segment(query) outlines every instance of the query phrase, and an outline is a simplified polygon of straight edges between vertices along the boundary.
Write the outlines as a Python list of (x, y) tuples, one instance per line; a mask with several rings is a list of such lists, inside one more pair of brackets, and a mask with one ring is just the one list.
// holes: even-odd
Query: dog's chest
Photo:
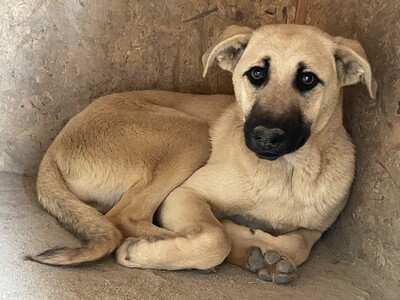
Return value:
[(257, 220), (263, 221), (271, 227), (270, 233), (272, 231), (281, 233), (293, 230), (299, 227), (304, 227), (308, 223), (305, 217), (307, 208), (301, 204), (292, 192), (290, 174), (280, 171), (282, 172), (271, 172), (267, 175), (263, 176), (256, 176), (252, 178), (249, 178), (249, 182), (244, 184), (252, 187), (247, 192), (247, 197), (254, 200), (243, 215), (251, 216)]
[[(239, 175), (235, 181), (237, 185), (241, 187), (239, 191), (233, 187), (230, 189), (225, 189), (225, 192), (233, 191), (220, 200), (221, 207), (224, 207), (224, 217), (231, 219), (235, 222), (245, 226), (260, 229), (275, 234), (279, 234), (291, 231), (301, 227), (313, 229), (319, 226), (321, 215), (316, 206), (312, 205), (314, 199), (309, 199), (305, 204), (304, 199), (299, 199), (292, 187), (293, 173), (291, 169), (285, 170), (270, 170), (270, 172), (256, 172), (252, 175), (245, 176)], [(242, 174), (239, 170), (237, 174)]]

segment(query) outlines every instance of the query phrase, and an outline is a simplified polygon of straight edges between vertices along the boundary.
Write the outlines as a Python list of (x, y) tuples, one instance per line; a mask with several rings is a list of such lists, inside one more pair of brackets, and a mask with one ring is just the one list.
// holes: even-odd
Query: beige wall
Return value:
[[(161, 89), (201, 93), (232, 92), (229, 75), (215, 68), (207, 79), (202, 78), (201, 55), (226, 26), (234, 23), (255, 27), (269, 23), (294, 22), (296, 0), (278, 1), (213, 0), (205, 1), (179, 0), (138, 1), (74, 0), (55, 1), (37, 0), (2, 0), (0, 6), (0, 170), (35, 175), (42, 155), (64, 124), (94, 98), (108, 93), (138, 89)], [(400, 9), (398, 1), (369, 1), (309, 0), (306, 6), (306, 22), (322, 28), (333, 34), (356, 38), (364, 45), (379, 84), (378, 100), (369, 99), (363, 87), (357, 86), (346, 90), (346, 122), (351, 132), (358, 150), (357, 174), (349, 204), (343, 215), (325, 239), (341, 258), (371, 265), (371, 288), (377, 288), (388, 295), (399, 289), (400, 243), (400, 110), (399, 106), (400, 84)]]
[(201, 93), (231, 93), (231, 87), (229, 75), (217, 69), (206, 79), (202, 78), (201, 56), (209, 45), (224, 28), (232, 24), (243, 24), (254, 27), (273, 22), (294, 22), (295, 0), (271, 1), (222, 0), (218, 1), (165, 0), (149, 1), (64, 0), (60, 1), (34, 0), (1, 0), (0, 8), (0, 170), (32, 175), (36, 173), (39, 161), (52, 140), (69, 119), (89, 103), (90, 99), (113, 92), (140, 89), (160, 89)]
[(400, 294), (400, 131), (400, 4), (399, 0), (387, 1), (372, 0), (368, 1), (356, 0), (348, 1), (321, 1), (309, 1), (307, 23), (315, 25), (335, 35), (342, 35), (357, 39), (362, 43), (370, 60), (379, 87), (377, 99), (370, 99), (362, 85), (346, 90), (346, 122), (357, 148), (358, 157), (357, 166), (357, 173), (349, 203), (338, 223), (331, 234), (327, 234), (329, 243), (339, 254), (345, 253), (353, 262), (365, 262), (371, 266), (370, 283), (371, 288), (377, 288), (387, 295), (388, 300)]

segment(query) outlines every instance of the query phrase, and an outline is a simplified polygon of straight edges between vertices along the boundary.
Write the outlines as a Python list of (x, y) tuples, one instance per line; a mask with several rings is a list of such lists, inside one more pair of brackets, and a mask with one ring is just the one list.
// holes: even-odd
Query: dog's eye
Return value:
[(299, 91), (308, 91), (314, 88), (319, 82), (320, 81), (316, 74), (315, 74), (311, 72), (302, 72), (301, 74), (300, 72), (296, 78), (296, 83), (295, 81), (296, 86)]
[(251, 84), (255, 85), (257, 87), (261, 86), (267, 79), (268, 75), (268, 71), (267, 67), (252, 67), (248, 72), (247, 70), (246, 75)]
[(257, 80), (261, 80), (263, 77), (263, 73), (261, 69), (261, 68), (256, 67), (258, 68), (253, 68), (252, 72), (251, 70), (251, 75), (252, 79)]
[(311, 73), (307, 73), (302, 76), (302, 83), (305, 85), (309, 86), (313, 85), (316, 80), (315, 76), (313, 76), (315, 75)]

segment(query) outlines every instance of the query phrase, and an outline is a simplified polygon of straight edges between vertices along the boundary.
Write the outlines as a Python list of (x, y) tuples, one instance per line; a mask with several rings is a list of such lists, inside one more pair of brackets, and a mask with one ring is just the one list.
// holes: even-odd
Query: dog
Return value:
[(51, 145), (41, 163), (37, 181), (38, 198), (41, 205), (63, 225), (85, 241), (79, 248), (55, 248), (27, 258), (41, 263), (53, 265), (73, 265), (96, 260), (115, 251), (118, 263), (128, 267), (172, 270), (187, 269), (210, 270), (225, 260), (257, 274), (262, 280), (288, 284), (296, 277), (296, 268), (306, 261), (313, 246), (336, 219), (346, 204), (355, 169), (355, 153), (353, 145), (342, 123), (342, 87), (360, 82), (366, 84), (370, 97), (375, 98), (377, 86), (363, 48), (358, 42), (340, 37), (334, 37), (314, 27), (301, 25), (268, 25), (255, 30), (234, 25), (227, 28), (203, 57), (204, 77), (215, 61), (223, 69), (232, 73), (235, 97), (226, 95), (196, 95), (159, 91), (139, 91), (108, 95), (97, 99), (68, 123)]

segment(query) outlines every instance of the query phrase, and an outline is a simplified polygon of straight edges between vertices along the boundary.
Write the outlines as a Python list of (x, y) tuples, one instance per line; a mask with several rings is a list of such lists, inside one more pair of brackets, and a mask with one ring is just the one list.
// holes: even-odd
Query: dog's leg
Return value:
[(182, 269), (200, 269), (204, 270), (212, 268), (222, 263), (230, 251), (230, 239), (222, 225), (215, 217), (206, 201), (197, 195), (193, 190), (182, 187), (177, 187), (167, 198), (161, 206), (159, 219), (162, 226), (180, 235), (177, 237), (162, 239), (144, 239), (128, 238), (117, 251), (117, 261), (121, 264), (128, 267), (175, 270)]
[[(172, 237), (178, 235), (171, 231), (157, 226), (153, 224), (153, 215), (161, 203), (171, 191), (183, 182), (191, 173), (191, 169), (184, 170), (182, 169), (180, 173), (174, 176), (157, 176), (148, 184), (143, 188), (138, 189), (136, 186), (133, 186), (124, 193), (120, 200), (105, 216), (115, 224), (125, 237), (131, 237), (149, 239), (156, 239), (162, 237)], [(165, 169), (161, 174), (170, 175)]]
[(125, 237), (130, 237), (150, 239), (157, 239), (161, 237), (172, 237), (177, 235), (177, 234), (153, 224), (153, 217), (155, 212), (170, 192), (183, 183), (197, 169), (206, 162), (209, 155), (208, 134), (208, 129), (200, 122), (200, 126), (191, 128), (197, 133), (195, 139), (185, 136), (181, 136), (176, 138), (175, 142), (168, 145), (163, 145), (165, 154), (160, 161), (144, 173), (149, 174), (141, 186), (134, 185), (125, 192), (119, 201), (105, 216), (113, 222)]
[(299, 229), (289, 233), (277, 236), (273, 236), (265, 232), (236, 224), (230, 221), (224, 220), (222, 224), (229, 234), (232, 242), (232, 248), (231, 252), (227, 258), (227, 261), (236, 265), (240, 266), (258, 274), (261, 279), (278, 283), (287, 283), (292, 281), (295, 277), (296, 267), (305, 262), (309, 255), (311, 248), (320, 237), (322, 233), (318, 231), (303, 229)]
[(167, 188), (167, 182), (163, 187), (163, 181), (158, 179), (140, 191), (137, 191), (137, 187), (133, 186), (124, 193), (120, 200), (106, 215), (109, 220), (115, 224), (125, 237), (150, 238), (153, 236), (164, 235), (169, 235), (173, 232), (158, 227), (151, 223), (155, 211), (170, 190)]

